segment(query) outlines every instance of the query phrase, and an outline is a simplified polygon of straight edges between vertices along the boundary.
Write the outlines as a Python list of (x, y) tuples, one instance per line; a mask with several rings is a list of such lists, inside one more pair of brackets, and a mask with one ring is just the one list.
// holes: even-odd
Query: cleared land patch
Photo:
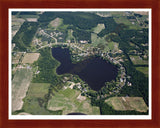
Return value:
[(27, 92), (27, 96), (41, 97), (44, 97), (45, 95), (46, 93), (47, 95), (50, 84), (48, 83), (31, 83), (29, 87)]
[(80, 93), (81, 92), (73, 89), (68, 88), (64, 90), (60, 90), (59, 92), (54, 92), (53, 91), (54, 95), (50, 101), (49, 99), (48, 105), (48, 109), (51, 110), (55, 111), (56, 110), (63, 110), (63, 113), (61, 114), (65, 115), (69, 113), (77, 112), (79, 113), (83, 113), (89, 115), (99, 115), (100, 113), (99, 107), (91, 106), (90, 101), (91, 103), (90, 99), (86, 98), (87, 99), (83, 98), (81, 101), (77, 99), (79, 97)]
[(31, 114), (23, 112), (22, 112), (17, 115), (31, 115)]
[(23, 98), (24, 102), (22, 110), (27, 113), (29, 113), (33, 115), (61, 115), (61, 111), (50, 111), (45, 108), (45, 105), (47, 101), (46, 96), (47, 96), (50, 84), (48, 83), (31, 83), (27, 92), (27, 94), (25, 98), (24, 99)]
[(25, 20), (21, 18), (17, 18), (16, 16), (12, 16), (12, 37), (16, 34), (21, 26)]
[(103, 30), (104, 28), (105, 30), (105, 28), (104, 24), (98, 24), (97, 27), (94, 28), (94, 33), (98, 33), (97, 34)]
[(148, 65), (148, 61), (147, 60), (143, 60), (140, 56), (131, 56), (130, 54), (130, 58), (132, 62), (136, 65)]
[(104, 101), (107, 103), (108, 103), (108, 105), (112, 106), (115, 110), (119, 110), (124, 111), (129, 110), (133, 110), (141, 112), (147, 112), (148, 108), (144, 101), (142, 97), (114, 97), (110, 98)]
[(137, 70), (145, 74), (146, 78), (148, 75), (148, 67), (136, 67), (136, 71)]
[(63, 20), (61, 18), (57, 18), (55, 19), (50, 22), (49, 26), (57, 28), (59, 26), (63, 23)]
[(30, 82), (32, 78), (32, 71), (28, 69), (19, 69), (15, 74), (14, 78), (12, 82), (12, 111), (20, 110), (21, 109), (23, 105), (23, 101), (22, 100), (26, 95), (26, 93), (30, 84)]
[(37, 22), (37, 18), (27, 18), (26, 20), (30, 22)]
[(105, 51), (105, 52), (110, 50), (113, 51), (111, 50), (116, 51), (120, 50), (119, 49), (118, 47), (119, 45), (119, 44), (112, 41), (107, 42), (105, 38), (106, 37), (102, 37), (102, 38), (97, 36), (97, 34), (93, 33), (91, 33), (92, 46), (95, 47), (100, 48), (100, 49)]
[[(98, 34), (92, 33), (91, 34), (92, 45), (95, 47), (99, 44), (101, 44), (106, 45), (107, 43), (104, 37), (101, 38), (96, 35)], [(110, 49), (108, 48), (107, 48), (108, 50)]]
[(22, 52), (19, 52), (14, 55), (12, 55), (12, 64), (18, 64), (23, 54)]
[(119, 16), (121, 17), (114, 17), (115, 22), (118, 24), (123, 24), (127, 26), (131, 29), (135, 29), (136, 30), (140, 29), (140, 27), (137, 21), (131, 22), (125, 17), (123, 16)]
[(134, 13), (142, 15), (148, 15), (148, 12), (146, 11), (134, 11)]
[(22, 63), (34, 63), (32, 62), (37, 61), (40, 55), (40, 53), (26, 53), (22, 61)]
[(33, 96), (27, 96), (24, 98), (24, 102), (22, 110), (27, 113), (29, 113), (33, 115), (61, 115), (61, 111), (51, 111), (47, 110), (44, 106), (44, 100)]
[(73, 35), (73, 30), (72, 29), (68, 29), (68, 35), (66, 39), (68, 42), (72, 42), (70, 41), (75, 39)]

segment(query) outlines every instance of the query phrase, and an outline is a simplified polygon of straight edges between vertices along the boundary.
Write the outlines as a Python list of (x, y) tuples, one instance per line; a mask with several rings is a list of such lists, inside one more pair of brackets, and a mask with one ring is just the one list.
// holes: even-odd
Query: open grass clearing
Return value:
[(70, 40), (70, 42), (73, 38), (74, 40), (74, 36), (72, 35), (73, 31), (72, 29), (68, 29), (68, 35), (66, 39), (66, 40)]
[(23, 112), (22, 112), (17, 115), (31, 115), (31, 114)]
[(110, 14), (114, 17), (120, 17), (126, 15), (125, 12), (113, 11), (115, 12), (110, 12)]
[(99, 115), (100, 113), (99, 107), (91, 106), (90, 101), (91, 103), (90, 99), (87, 98), (82, 100), (77, 99), (77, 98), (80, 94), (80, 91), (79, 91), (72, 89), (68, 88), (64, 90), (61, 90), (57, 92), (53, 91), (54, 95), (50, 101), (49, 99), (48, 105), (48, 109), (51, 110), (55, 111), (56, 110), (63, 110), (63, 115), (68, 115), (66, 114), (76, 112), (80, 113), (83, 113), (89, 115)]
[(134, 13), (142, 15), (148, 15), (149, 14), (148, 11), (134, 11)]
[(29, 113), (33, 115), (61, 115), (61, 111), (51, 111), (47, 110), (44, 106), (41, 106), (39, 102), (37, 97), (27, 96), (24, 98), (24, 104), (22, 110), (27, 113)]
[(30, 82), (32, 78), (32, 71), (29, 69), (18, 69), (15, 74), (14, 78), (12, 82), (12, 111), (20, 110), (21, 109), (23, 105), (23, 101), (22, 100), (26, 95), (26, 93), (30, 84)]
[(113, 109), (123, 111), (129, 110), (133, 110), (141, 112), (147, 112), (148, 108), (144, 101), (142, 97), (112, 97), (104, 101), (107, 103), (107, 104), (113, 107)]
[(20, 60), (21, 56), (22, 58), (23, 53), (21, 52), (17, 52), (16, 54), (12, 55), (12, 64), (18, 64)]
[(93, 32), (97, 34), (103, 30), (104, 28), (105, 30), (105, 25), (103, 24), (99, 24), (94, 28)]
[(106, 42), (105, 37), (99, 38), (101, 37), (96, 36), (98, 35), (94, 33), (91, 33), (91, 37), (92, 43), (90, 44), (94, 47), (95, 47), (100, 43), (101, 43), (105, 45), (108, 43)]
[(27, 18), (26, 20), (29, 22), (37, 22), (37, 18)]
[(141, 29), (141, 28), (138, 23), (137, 21), (133, 22), (130, 22), (126, 17), (122, 16), (118, 17), (114, 17), (114, 19), (117, 24), (121, 24), (122, 23), (127, 26), (130, 28), (128, 29), (133, 29), (137, 30)]
[(136, 71), (137, 70), (145, 74), (146, 77), (148, 77), (148, 67), (136, 67)]
[(32, 62), (37, 61), (40, 55), (40, 53), (26, 53), (22, 61), (23, 64), (28, 63), (34, 63)]
[(12, 16), (12, 37), (16, 34), (21, 26), (25, 20), (21, 18), (17, 18), (16, 16)]
[(31, 96), (44, 98), (42, 97), (46, 96), (44, 95), (48, 93), (48, 88), (49, 90), (50, 84), (48, 83), (31, 83), (29, 87), (27, 92), (27, 96)]
[(147, 60), (143, 60), (140, 56), (134, 56), (130, 55), (130, 58), (133, 63), (133, 64), (138, 65), (148, 65), (148, 61)]
[(63, 23), (63, 19), (59, 18), (57, 18), (53, 20), (49, 23), (49, 27), (53, 27), (56, 28), (62, 24)]
[(109, 50), (114, 51), (118, 51), (119, 50), (118, 45), (119, 47), (119, 44), (112, 41), (107, 42), (105, 39), (105, 37), (100, 38), (100, 37), (97, 36), (97, 34), (93, 33), (91, 35), (92, 44), (90, 44), (94, 47), (96, 47), (101, 46), (99, 44), (103, 45), (103, 49), (106, 53), (106, 51), (111, 51)]
[(109, 49), (112, 51), (114, 48), (114, 42), (109, 42), (108, 45)]
[(61, 115), (62, 112), (60, 111), (49, 111), (49, 110), (45, 108), (45, 104), (47, 103), (46, 98), (46, 96), (48, 93), (50, 85), (49, 83), (31, 83), (28, 89), (26, 97), (23, 99), (24, 103), (22, 109), (23, 112), (29, 113), (33, 115)]
[(120, 12), (116, 11), (118, 12), (114, 11), (116, 12), (97, 12), (96, 14), (103, 17), (113, 17), (111, 16), (115, 17), (124, 16), (125, 14), (125, 12)]

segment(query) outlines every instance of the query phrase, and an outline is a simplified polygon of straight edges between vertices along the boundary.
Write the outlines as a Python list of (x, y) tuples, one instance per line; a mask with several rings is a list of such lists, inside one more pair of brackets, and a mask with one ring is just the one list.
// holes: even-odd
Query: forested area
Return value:
[(146, 104), (149, 105), (148, 96), (149, 91), (148, 88), (149, 88), (148, 81), (148, 77), (144, 77), (146, 76), (142, 73), (136, 70), (136, 69), (132, 63), (131, 61), (127, 61), (129, 62), (125, 62), (124, 65), (127, 71), (127, 75), (131, 76), (131, 79), (128, 80), (134, 85), (130, 87), (125, 87), (125, 86), (123, 87), (120, 93), (121, 95), (136, 96), (142, 96)]
[(16, 15), (20, 12), (17, 11), (14, 11), (13, 10), (12, 15)]
[(91, 32), (85, 31), (86, 30), (73, 29), (73, 35), (78, 41), (83, 40), (89, 41), (88, 42), (89, 44), (91, 41)]
[[(124, 86), (121, 91), (120, 94), (123, 95), (121, 94), (132, 96), (142, 96), (147, 105), (148, 105), (148, 88), (149, 86), (148, 81), (148, 77), (144, 77), (146, 76), (142, 73), (136, 70), (135, 66), (134, 65), (130, 59), (128, 55), (129, 50), (134, 49), (135, 49), (139, 52), (143, 54), (144, 51), (145, 53), (145, 50), (148, 50), (148, 47), (144, 47), (140, 44), (143, 43), (147, 43), (148, 45), (148, 29), (142, 29), (140, 32), (135, 30), (124, 30), (119, 33), (120, 40), (119, 41), (119, 47), (123, 50), (125, 55), (128, 60), (129, 61), (125, 61), (123, 64), (126, 69), (127, 73), (127, 75), (131, 76), (131, 79), (128, 80), (134, 85), (132, 87), (128, 87)], [(129, 42), (131, 42), (138, 46), (138, 48), (136, 48), (132, 46), (129, 45)], [(134, 37), (136, 38), (131, 38)]]
[(19, 15), (37, 15), (37, 12), (33, 11), (35, 12), (28, 12), (24, 11), (26, 12), (20, 12)]
[(57, 83), (54, 83), (58, 81), (58, 77), (56, 73), (56, 69), (59, 64), (59, 62), (52, 57), (51, 53), (51, 49), (49, 48), (45, 48), (40, 50), (40, 55), (41, 53), (40, 57), (37, 62), (34, 63), (35, 66), (38, 66), (38, 70), (41, 72), (34, 77), (32, 82), (37, 83), (35, 82), (42, 83), (52, 83), (56, 84)]
[[(147, 48), (145, 48), (141, 45), (140, 44), (144, 42), (147, 43), (148, 43), (148, 29), (142, 29), (140, 34), (139, 31), (133, 30), (123, 30), (122, 28), (122, 30), (118, 32), (118, 34), (120, 38), (116, 38), (119, 43), (119, 46), (122, 51), (123, 49), (124, 55), (125, 53), (126, 58), (128, 61), (123, 62), (123, 64), (126, 69), (126, 71), (127, 75), (131, 76), (131, 79), (128, 80), (134, 85), (130, 87), (126, 86), (124, 86), (119, 94), (125, 96), (125, 95), (132, 96), (142, 96), (147, 105), (148, 105), (148, 77), (144, 77), (146, 76), (142, 73), (136, 70), (135, 66), (133, 64), (128, 55), (129, 50), (134, 49), (136, 48), (132, 46), (130, 46), (129, 42), (132, 40), (136, 41), (134, 42), (132, 42), (139, 46), (139, 48), (137, 48), (137, 51), (142, 52), (145, 50), (149, 49)], [(132, 37), (136, 37), (133, 39), (132, 38)]]
[[(69, 12), (46, 12), (42, 14), (38, 20), (40, 22), (41, 26), (48, 25), (50, 21), (51, 21), (58, 17), (63, 19), (63, 24), (68, 25), (69, 25), (67, 29), (72, 29), (73, 31), (73, 35), (78, 41), (83, 40), (87, 40), (90, 44), (91, 40), (91, 31), (90, 31), (94, 26), (95, 28), (100, 21), (101, 23), (103, 18), (99, 17), (100, 16), (93, 14), (95, 13), (91, 13), (85, 12), (87, 13), (79, 12), (73, 12), (75, 13)], [(87, 30), (89, 31), (86, 31)]]
[(112, 17), (106, 17), (108, 18), (103, 18), (103, 20), (101, 20), (101, 23), (104, 23), (105, 27), (106, 28), (102, 30), (98, 35), (99, 37), (103, 37), (107, 34), (114, 32), (118, 31), (117, 30), (117, 27), (118, 25), (114, 20)]
[[(145, 50), (148, 50), (148, 47), (145, 47), (140, 44), (144, 43), (148, 44), (148, 29), (143, 29), (139, 31), (137, 30), (132, 30), (126, 29), (127, 27), (123, 25), (118, 25), (114, 24), (116, 25), (110, 29), (106, 30), (108, 29), (102, 30), (99, 34), (99, 36), (103, 36), (106, 34), (111, 32), (117, 34), (110, 34), (107, 38), (106, 36), (106, 40), (111, 39), (111, 40), (119, 43), (119, 48), (124, 51), (125, 58), (128, 61), (125, 61), (121, 64), (125, 67), (127, 75), (131, 77), (132, 78), (126, 80), (132, 83), (132, 86), (127, 86), (127, 85), (123, 87), (118, 95), (119, 96), (131, 96), (133, 97), (138, 96), (143, 97), (144, 100), (147, 105), (148, 105), (149, 101), (148, 102), (148, 97), (149, 89), (148, 91), (149, 86), (148, 81), (148, 77), (147, 77), (142, 73), (136, 70), (135, 66), (130, 59), (128, 54), (130, 50), (135, 50), (136, 48), (137, 52), (144, 54)], [(101, 111), (103, 112), (109, 110), (107, 109), (111, 109), (108, 107), (103, 107)], [(137, 45), (137, 47), (129, 45), (131, 41), (133, 44)], [(107, 91), (104, 89), (100, 91), (102, 93)], [(93, 96), (95, 95), (91, 95), (93, 99), (95, 98), (97, 98)], [(120, 112), (116, 112), (112, 114), (122, 113)], [(136, 113), (134, 112), (125, 112), (128, 113)], [(112, 22), (111, 24), (115, 22), (110, 19)], [(100, 103), (98, 106), (100, 105), (100, 107), (102, 106)], [(106, 24), (105, 29), (107, 25)], [(94, 100), (95, 102), (97, 101), (95, 100)], [(104, 31), (104, 35), (103, 33)]]
[(19, 30), (13, 38), (12, 41), (13, 44), (14, 42), (16, 46), (15, 49), (21, 51), (26, 51), (28, 47), (30, 47), (31, 42), (38, 28), (38, 23), (36, 22), (24, 22), (21, 26)]
[(44, 12), (40, 17), (38, 20), (39, 22), (43, 24), (44, 23), (48, 24), (51, 21), (58, 17), (63, 19), (63, 23), (66, 24), (68, 24), (74, 26), (75, 29), (76, 27), (80, 29), (88, 30), (94, 28), (92, 27), (96, 27), (99, 22), (100, 22), (102, 18), (99, 16), (95, 14), (87, 12), (86, 13), (80, 12), (73, 12), (75, 13), (71, 12)]

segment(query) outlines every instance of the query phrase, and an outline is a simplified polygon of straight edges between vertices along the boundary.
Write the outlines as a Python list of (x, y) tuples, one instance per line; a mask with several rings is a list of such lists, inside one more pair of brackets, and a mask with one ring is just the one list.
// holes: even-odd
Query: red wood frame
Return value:
[[(53, 1), (45, 0), (31, 0), (33, 1), (25, 0), (13, 0), (15, 1), (7, 0), (0, 0), (0, 128), (37, 128), (35, 127), (42, 128), (65, 128), (67, 127), (72, 128), (76, 127), (81, 128), (91, 128), (89, 127), (96, 128), (116, 127), (121, 128), (131, 127), (152, 128), (160, 128), (160, 70), (159, 66), (160, 62), (160, 57), (157, 55), (160, 55), (159, 50), (160, 43), (159, 38), (160, 34), (159, 29), (160, 31), (160, 0), (132, 0), (134, 1), (128, 0), (51, 0)], [(8, 8), (151, 8), (152, 10), (152, 120), (9, 120), (8, 117), (8, 37)]]

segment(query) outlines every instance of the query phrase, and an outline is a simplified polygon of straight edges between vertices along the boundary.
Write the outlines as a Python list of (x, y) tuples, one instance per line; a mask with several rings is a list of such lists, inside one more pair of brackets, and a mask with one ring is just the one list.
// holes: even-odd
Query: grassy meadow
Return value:
[(90, 99), (86, 98), (82, 100), (77, 99), (77, 98), (80, 94), (80, 91), (79, 91), (72, 89), (68, 88), (64, 90), (61, 90), (57, 92), (53, 91), (54, 95), (50, 101), (48, 103), (48, 109), (51, 110), (55, 111), (57, 110), (61, 110), (64, 112), (61, 114), (65, 115), (69, 113), (76, 112), (83, 113), (89, 115), (99, 115), (100, 113), (99, 107), (97, 107), (91, 106), (90, 101), (91, 103)]

